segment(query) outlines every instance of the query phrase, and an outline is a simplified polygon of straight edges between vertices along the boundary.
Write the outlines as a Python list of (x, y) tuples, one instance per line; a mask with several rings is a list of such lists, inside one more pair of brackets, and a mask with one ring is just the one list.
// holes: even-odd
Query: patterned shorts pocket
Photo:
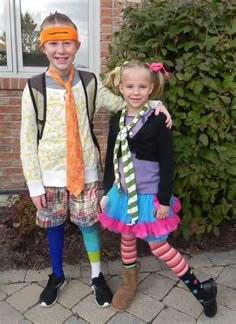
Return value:
[(92, 191), (92, 195), (89, 189), (85, 189), (80, 195), (78, 198), (72, 195), (70, 195), (69, 204), (70, 214), (70, 218), (72, 222), (79, 226), (86, 227), (88, 227), (94, 224), (98, 221), (98, 195), (96, 191)]
[(68, 193), (66, 189), (67, 188), (47, 187), (46, 188), (46, 197), (47, 207), (42, 209), (38, 210), (36, 214), (36, 223), (41, 227), (46, 228), (55, 227), (60, 225), (64, 223), (66, 219), (68, 210)]

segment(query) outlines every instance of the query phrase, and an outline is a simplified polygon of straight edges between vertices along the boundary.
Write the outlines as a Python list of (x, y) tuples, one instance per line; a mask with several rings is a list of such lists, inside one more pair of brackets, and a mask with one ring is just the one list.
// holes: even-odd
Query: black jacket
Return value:
[[(162, 113), (155, 117), (154, 110), (145, 123), (133, 138), (128, 137), (128, 142), (131, 153), (135, 153), (136, 159), (151, 161), (155, 161), (159, 162), (160, 172), (160, 181), (157, 195), (160, 203), (164, 205), (169, 205), (169, 201), (172, 193), (174, 170), (172, 143), (172, 136), (171, 131), (166, 126), (165, 122), (166, 118), (164, 114)], [(105, 166), (103, 184), (105, 194), (110, 190), (115, 180), (113, 162), (113, 154), (116, 138), (119, 131), (119, 122), (121, 111), (112, 117), (110, 121), (110, 126), (108, 138), (107, 152), (105, 162)]]

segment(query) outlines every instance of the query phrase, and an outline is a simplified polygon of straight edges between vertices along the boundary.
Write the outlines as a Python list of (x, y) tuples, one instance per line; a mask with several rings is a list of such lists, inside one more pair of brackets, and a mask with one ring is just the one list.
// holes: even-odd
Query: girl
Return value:
[(212, 278), (202, 283), (197, 279), (180, 253), (167, 243), (168, 234), (176, 229), (180, 220), (177, 213), (180, 209), (180, 201), (172, 195), (174, 167), (172, 148), (172, 140), (171, 131), (165, 127), (165, 115), (155, 116), (150, 108), (148, 100), (161, 94), (164, 86), (164, 77), (161, 70), (165, 75), (169, 75), (161, 63), (152, 63), (151, 65), (137, 61), (131, 61), (123, 64), (122, 68), (117, 68), (108, 75), (104, 84), (112, 91), (122, 95), (127, 105), (123, 110), (111, 118), (104, 178), (104, 185), (105, 195), (101, 201), (102, 212), (99, 217), (104, 228), (121, 233), (121, 256), (124, 268), (124, 282), (113, 297), (112, 304), (117, 311), (124, 311), (135, 297), (138, 280), (138, 273), (136, 239), (140, 238), (147, 241), (154, 256), (164, 261), (188, 287), (193, 294), (203, 306), (206, 316), (213, 317), (217, 311), (216, 297), (217, 289), (215, 282)]

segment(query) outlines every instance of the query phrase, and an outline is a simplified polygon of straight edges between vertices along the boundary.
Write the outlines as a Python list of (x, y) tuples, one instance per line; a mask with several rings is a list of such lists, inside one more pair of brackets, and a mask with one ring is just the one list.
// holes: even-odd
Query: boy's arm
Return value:
[[(120, 110), (126, 106), (125, 102), (123, 98), (114, 94), (108, 89), (102, 85), (102, 82), (98, 80), (98, 91), (96, 101), (96, 113), (100, 108), (104, 108), (110, 111), (115, 112), (119, 111)], [(166, 126), (171, 129), (172, 124), (172, 120), (170, 115), (168, 111), (165, 106), (164, 106), (160, 100), (153, 100), (149, 102), (154, 110), (155, 108), (155, 114), (158, 116), (159, 112), (163, 112), (166, 116)]]
[(122, 97), (117, 95), (113, 94), (110, 90), (103, 86), (102, 82), (99, 79), (98, 81), (98, 89), (96, 101), (96, 113), (100, 108), (104, 108), (110, 111), (115, 112), (122, 109), (125, 105), (125, 103)]
[(35, 113), (33, 105), (29, 91), (28, 85), (27, 84), (23, 92), (22, 99), (21, 125), (20, 138), (20, 155), (23, 167), (23, 171), (31, 197), (39, 196), (45, 193), (45, 190), (42, 181), (40, 168), (38, 158), (37, 130), (37, 126)]
[(156, 117), (161, 111), (166, 117), (166, 122), (165, 120), (166, 126), (167, 128), (171, 129), (172, 125), (172, 119), (170, 114), (166, 107), (163, 105), (162, 101), (158, 100), (150, 100), (149, 103), (154, 111), (155, 109), (155, 113)]

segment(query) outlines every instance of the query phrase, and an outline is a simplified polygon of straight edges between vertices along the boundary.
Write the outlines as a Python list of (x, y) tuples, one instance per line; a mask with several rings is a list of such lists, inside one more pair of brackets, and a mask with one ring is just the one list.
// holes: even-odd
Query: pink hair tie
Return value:
[(158, 62), (154, 62), (150, 64), (149, 65), (150, 69), (154, 72), (157, 72), (161, 70), (161, 68), (164, 72), (164, 74), (167, 78), (169, 76), (169, 72), (167, 71), (166, 70), (163, 65), (162, 63)]

